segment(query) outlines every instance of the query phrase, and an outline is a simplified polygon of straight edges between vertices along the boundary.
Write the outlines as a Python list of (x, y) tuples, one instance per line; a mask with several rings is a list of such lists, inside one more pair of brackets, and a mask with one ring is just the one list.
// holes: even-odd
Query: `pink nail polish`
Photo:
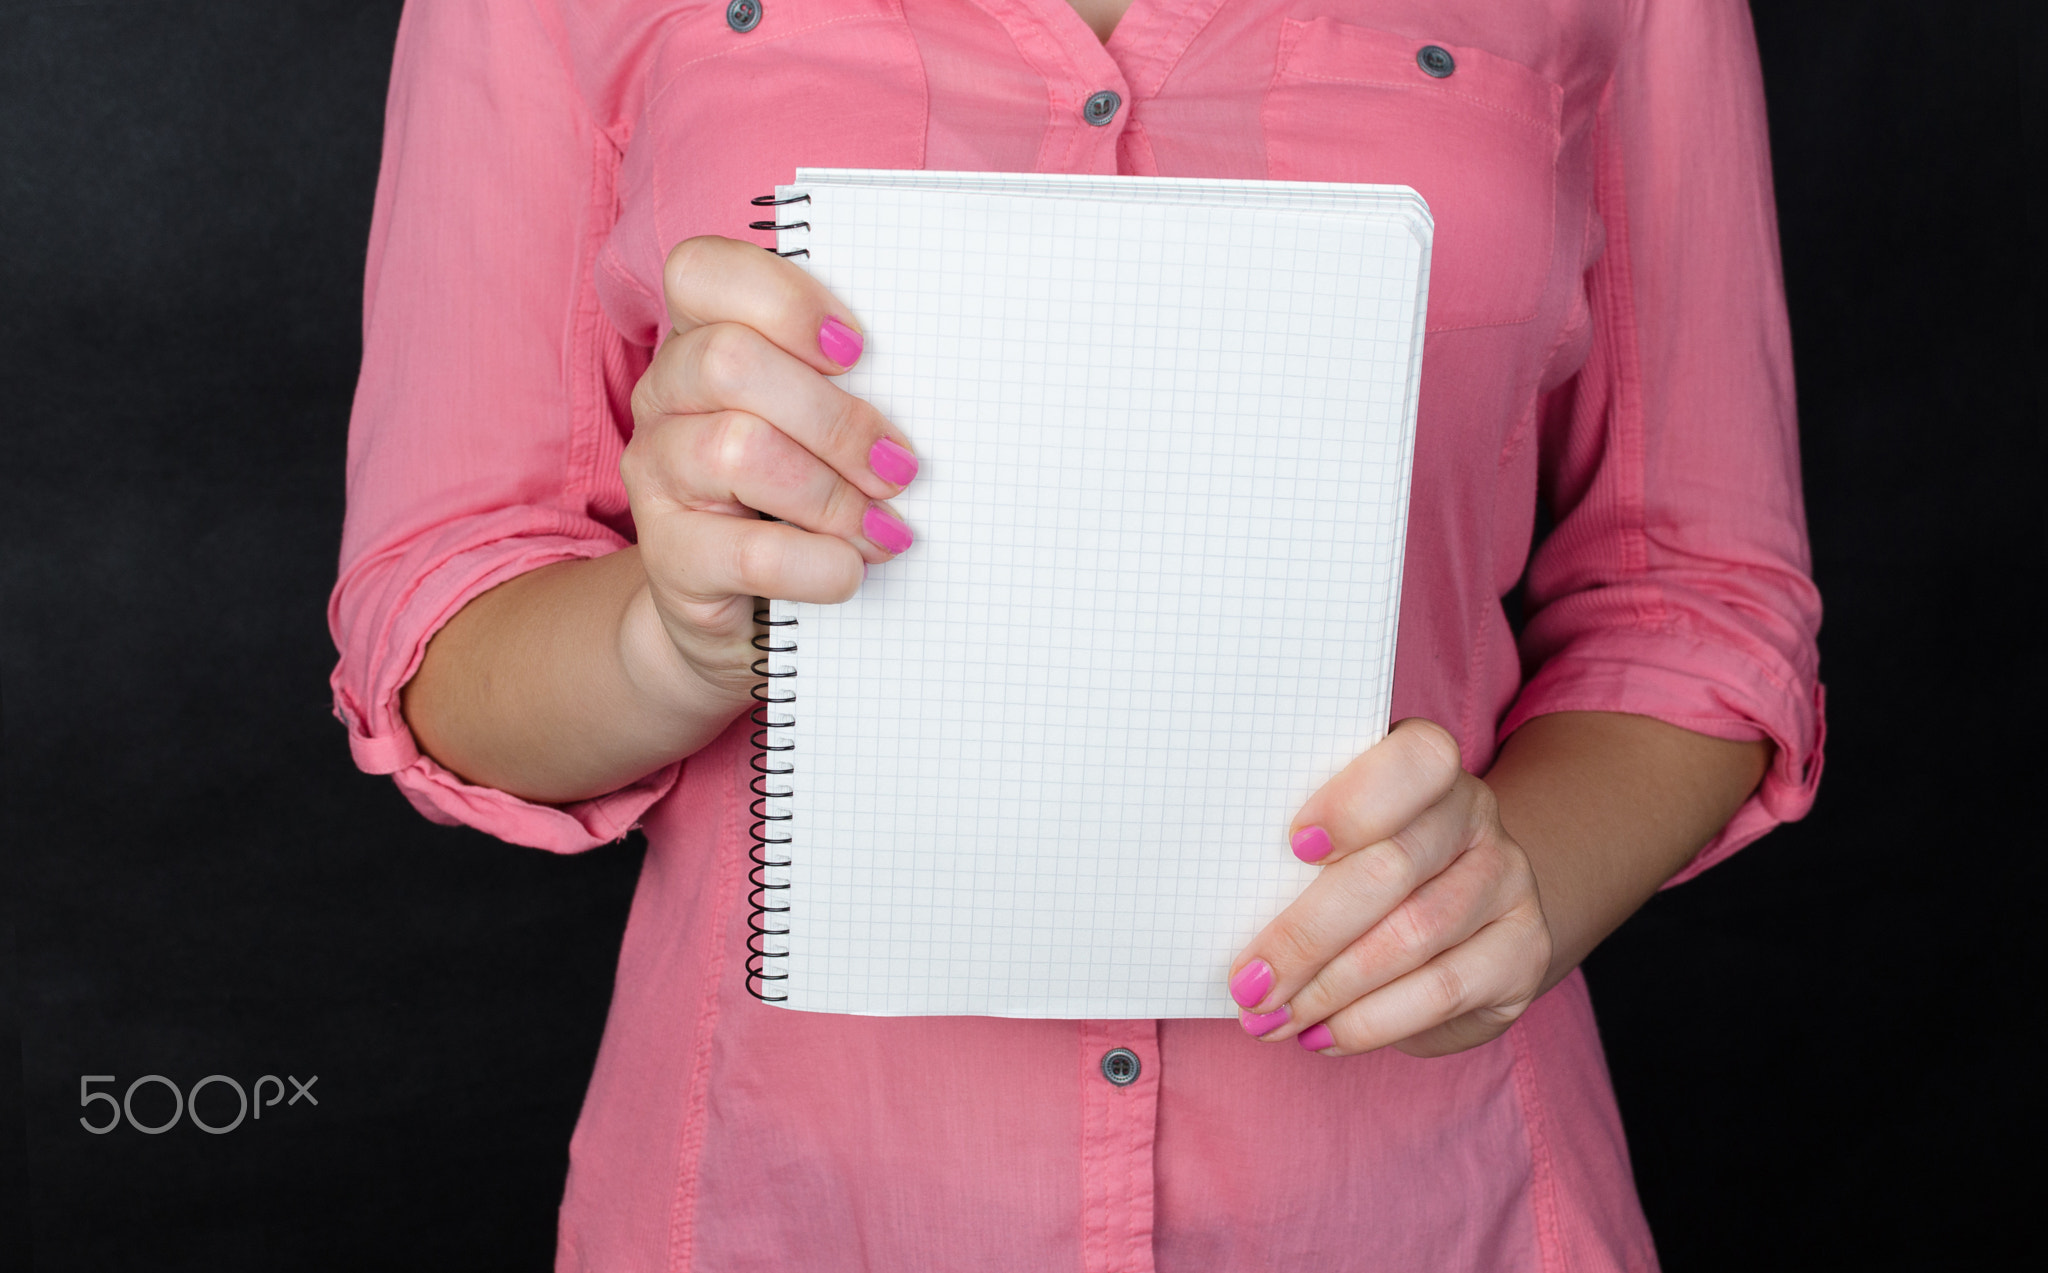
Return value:
[(1295, 833), (1290, 841), (1293, 852), (1301, 860), (1307, 863), (1319, 862), (1330, 854), (1333, 846), (1328, 834), (1321, 826), (1309, 826)]
[(1238, 972), (1229, 982), (1229, 991), (1234, 1001), (1244, 1008), (1253, 1008), (1263, 1000), (1274, 984), (1274, 972), (1264, 960), (1254, 960)]
[(827, 317), (821, 326), (818, 336), (819, 347), (826, 356), (843, 367), (850, 367), (862, 356), (864, 341), (860, 334), (837, 317)]
[(1290, 1015), (1289, 1008), (1284, 1005), (1272, 1012), (1261, 1014), (1245, 1013), (1241, 1015), (1241, 1025), (1252, 1036), (1260, 1038), (1287, 1023)]
[(919, 463), (915, 455), (891, 439), (884, 437), (874, 443), (868, 456), (871, 470), (884, 480), (898, 486), (907, 485), (919, 472)]
[(1297, 1040), (1304, 1049), (1313, 1052), (1318, 1052), (1334, 1045), (1334, 1036), (1325, 1023), (1318, 1023), (1297, 1036)]
[(863, 532), (869, 540), (891, 554), (899, 554), (911, 546), (915, 537), (907, 526), (878, 505), (871, 505), (863, 519)]

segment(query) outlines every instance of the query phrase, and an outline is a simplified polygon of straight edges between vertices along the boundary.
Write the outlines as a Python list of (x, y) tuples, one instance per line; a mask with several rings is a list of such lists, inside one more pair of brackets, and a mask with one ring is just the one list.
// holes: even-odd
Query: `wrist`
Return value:
[(1554, 950), (1544, 989), (1560, 981), (1715, 836), (1757, 784), (1769, 756), (1768, 745), (1714, 739), (1654, 719), (1628, 714), (1586, 711), (1534, 717), (1507, 740), (1486, 779), (1496, 794), (1502, 827), (1529, 859)]
[(741, 709), (749, 699), (750, 674), (744, 663), (722, 676), (708, 676), (682, 652), (670, 633), (655, 602), (649, 585), (643, 581), (627, 600), (621, 614), (617, 644), (619, 664), (629, 692), (642, 709), (675, 721), (680, 732), (698, 734), (707, 716), (724, 721)]

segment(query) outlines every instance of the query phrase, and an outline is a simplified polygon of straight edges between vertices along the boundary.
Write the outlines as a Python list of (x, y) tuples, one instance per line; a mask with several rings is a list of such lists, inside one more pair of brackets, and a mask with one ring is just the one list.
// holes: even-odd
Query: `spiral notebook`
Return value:
[(1387, 730), (1432, 227), (1426, 204), (1410, 188), (1144, 178), (817, 170), (760, 199), (779, 246), (853, 308), (866, 332), (865, 356), (841, 383), (902, 425), (923, 468), (896, 506), (918, 538), (843, 605), (766, 604), (756, 694), (749, 990), (791, 1009), (865, 1014), (1109, 1018), (1230, 1017), (1229, 961), (1316, 873), (1289, 853), (1285, 832), (1301, 801)]

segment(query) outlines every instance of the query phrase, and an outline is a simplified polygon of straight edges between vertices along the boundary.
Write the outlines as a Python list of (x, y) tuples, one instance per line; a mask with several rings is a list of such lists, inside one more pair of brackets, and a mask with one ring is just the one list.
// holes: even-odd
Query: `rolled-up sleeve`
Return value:
[(438, 822), (468, 824), (516, 844), (572, 852), (622, 837), (678, 777), (675, 765), (601, 798), (554, 808), (464, 782), (420, 752), (399, 710), (399, 691), (418, 667), (428, 640), (472, 597), (548, 562), (605, 555), (627, 544), (631, 528), (616, 464), (624, 443), (623, 402), (645, 354), (624, 344), (600, 315), (591, 266), (610, 223), (617, 147), (584, 106), (542, 15), (521, 0), (450, 0), (408, 5), (399, 31), (366, 275), (364, 358), (349, 432), (347, 521), (328, 623), (340, 653), (331, 688), (358, 766), (391, 776), (420, 812)]
[(1818, 594), (1812, 583), (1801, 492), (1790, 344), (1778, 251), (1761, 78), (1747, 8), (1734, 0), (1646, 0), (1596, 123), (1598, 214), (1606, 248), (1586, 279), (1594, 345), (1580, 374), (1546, 401), (1542, 482), (1556, 525), (1530, 562), (1521, 650), (1529, 680), (1502, 725), (1502, 738), (1537, 714), (1593, 709), (1647, 715), (1720, 739), (1772, 741), (1776, 754), (1760, 788), (1673, 883), (1689, 877), (1811, 806), (1822, 766), (1823, 696), (1817, 673)]

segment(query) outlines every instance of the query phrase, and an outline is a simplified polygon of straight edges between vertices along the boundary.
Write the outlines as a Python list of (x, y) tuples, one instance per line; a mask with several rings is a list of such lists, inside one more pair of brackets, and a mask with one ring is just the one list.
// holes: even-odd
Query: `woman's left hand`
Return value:
[(1303, 806), (1290, 832), (1296, 855), (1324, 867), (1318, 878), (1238, 956), (1228, 985), (1246, 1030), (1268, 1041), (1296, 1040), (1302, 1047), (1334, 1057), (1393, 1045), (1415, 1056), (1439, 1056), (1476, 1046), (1501, 1034), (1545, 987), (1554, 947), (1529, 859), (1501, 825), (1495, 795), (1485, 781), (1463, 771), (1456, 739), (1432, 722), (1409, 718), (1338, 774)]

